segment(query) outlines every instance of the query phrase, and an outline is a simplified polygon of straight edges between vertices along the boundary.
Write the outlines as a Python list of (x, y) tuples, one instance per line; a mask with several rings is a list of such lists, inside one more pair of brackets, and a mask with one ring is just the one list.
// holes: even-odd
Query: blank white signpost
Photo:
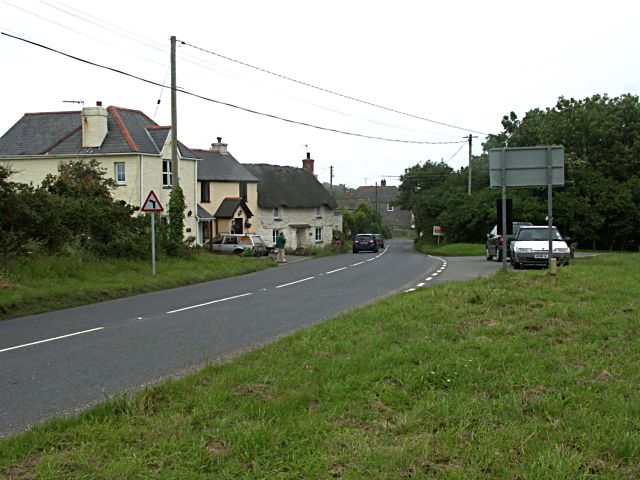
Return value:
[[(546, 146), (544, 147), (506, 148), (497, 148), (489, 150), (490, 187), (502, 187), (502, 231), (505, 236), (507, 231), (506, 223), (506, 187), (526, 186), (524, 187), (547, 186), (548, 216), (548, 234), (549, 248), (548, 259), (550, 267), (553, 250), (553, 244), (552, 227), (553, 223), (552, 208), (552, 185), (564, 186), (564, 146)], [(502, 246), (503, 269), (506, 270), (506, 240)]]
[(147, 213), (151, 213), (151, 217), (152, 257), (152, 275), (155, 275), (156, 271), (155, 266), (155, 213), (164, 211), (163, 207), (156, 195), (153, 191), (150, 191), (144, 203), (141, 208), (141, 211)]

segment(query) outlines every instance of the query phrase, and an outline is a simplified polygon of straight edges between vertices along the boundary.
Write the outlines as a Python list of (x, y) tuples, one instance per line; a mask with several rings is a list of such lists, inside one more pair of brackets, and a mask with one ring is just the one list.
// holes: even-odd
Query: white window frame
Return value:
[[(115, 176), (116, 184), (119, 185), (126, 185), (126, 169), (125, 162), (114, 162)], [(119, 171), (119, 167), (121, 166), (122, 168), (120, 173)], [(123, 174), (121, 179), (119, 173)]]
[(394, 210), (394, 205), (390, 204), (387, 204), (387, 211), (389, 212), (393, 212)]
[(272, 229), (272, 241), (274, 245), (275, 245), (279, 230), (277, 229)]
[(315, 208), (316, 219), (317, 218), (322, 218), (322, 208), (323, 207), (319, 206)]
[(275, 220), (279, 220), (283, 217), (281, 217), (280, 208), (278, 207), (274, 207), (273, 210), (273, 219)]
[(162, 183), (163, 187), (172, 187), (172, 163), (170, 159), (163, 159), (162, 164)]
[(323, 228), (321, 227), (316, 227), (315, 230), (315, 241), (316, 243), (320, 243), (323, 241), (322, 232)]

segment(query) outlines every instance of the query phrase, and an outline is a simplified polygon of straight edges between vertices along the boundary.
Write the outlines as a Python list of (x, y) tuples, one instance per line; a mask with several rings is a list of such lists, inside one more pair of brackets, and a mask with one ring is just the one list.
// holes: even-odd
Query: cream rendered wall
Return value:
[(43, 157), (37, 157), (8, 159), (4, 159), (0, 161), (2, 165), (14, 172), (9, 179), (10, 181), (38, 186), (46, 176), (48, 174), (58, 174), (57, 168), (61, 158), (41, 156)]
[[(272, 235), (272, 230), (277, 229), (283, 231), (287, 240), (287, 248), (296, 248), (302, 246), (321, 246), (330, 244), (332, 240), (333, 230), (335, 221), (333, 208), (332, 210), (324, 206), (321, 209), (321, 218), (317, 218), (315, 208), (300, 209), (291, 209), (280, 206), (280, 220), (273, 219), (273, 209), (259, 208), (259, 218), (257, 232), (269, 246), (273, 244)], [(298, 245), (297, 240), (296, 229), (289, 225), (306, 224), (311, 225), (306, 230), (304, 245)], [(315, 227), (322, 227), (322, 242), (315, 243)]]

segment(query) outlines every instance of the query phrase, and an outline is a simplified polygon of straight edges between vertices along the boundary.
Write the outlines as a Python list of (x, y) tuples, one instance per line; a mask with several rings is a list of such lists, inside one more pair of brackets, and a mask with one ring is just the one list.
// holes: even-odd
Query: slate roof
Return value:
[(363, 197), (368, 198), (371, 203), (376, 202), (376, 194), (378, 203), (392, 203), (401, 194), (397, 186), (362, 186), (357, 188), (356, 192), (353, 196), (357, 198), (361, 198)]
[(291, 208), (312, 208), (325, 205), (331, 208), (337, 208), (336, 201), (317, 179), (314, 174), (305, 168), (264, 164), (244, 164), (247, 169), (260, 180), (258, 184), (258, 205), (262, 208), (286, 207)]
[(214, 215), (215, 218), (222, 218), (226, 219), (235, 217), (235, 213), (240, 206), (243, 210), (248, 218), (254, 216), (244, 201), (240, 198), (230, 197), (226, 197), (221, 203)]
[[(0, 138), (0, 156), (76, 155), (81, 154), (119, 154), (126, 153), (159, 154), (170, 131), (170, 127), (161, 127), (141, 111), (111, 106), (106, 109), (108, 114), (107, 121), (108, 132), (101, 146), (94, 148), (82, 148), (82, 111), (27, 113)], [(179, 143), (180, 155), (184, 158), (199, 158), (191, 150)]]
[(214, 216), (210, 214), (210, 213), (199, 204), (197, 206), (197, 217), (201, 220), (213, 220)]
[(198, 166), (198, 180), (203, 181), (211, 180), (216, 181), (237, 181), (258, 182), (258, 178), (251, 173), (230, 154), (223, 154), (208, 150), (195, 149), (193, 150), (202, 160)]

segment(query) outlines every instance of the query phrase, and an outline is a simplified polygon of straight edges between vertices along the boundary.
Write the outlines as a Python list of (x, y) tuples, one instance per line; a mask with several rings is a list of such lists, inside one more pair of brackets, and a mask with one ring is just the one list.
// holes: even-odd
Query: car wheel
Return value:
[(353, 249), (353, 254), (357, 254), (358, 253), (357, 250)]
[(493, 254), (492, 256), (489, 252), (488, 246), (485, 251), (486, 260), (488, 261), (492, 261), (493, 259)]
[(379, 250), (378, 249), (374, 249), (373, 252), (374, 253), (378, 253)]

